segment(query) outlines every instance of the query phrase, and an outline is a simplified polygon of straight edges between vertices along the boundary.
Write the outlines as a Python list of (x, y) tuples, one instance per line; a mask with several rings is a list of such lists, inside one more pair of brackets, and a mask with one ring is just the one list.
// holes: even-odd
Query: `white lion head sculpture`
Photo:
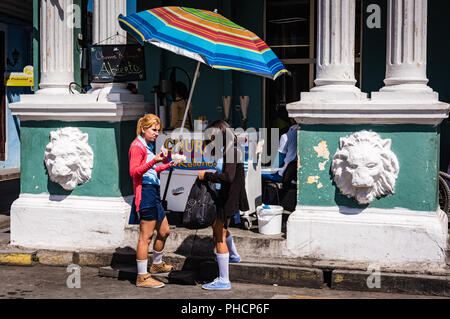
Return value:
[(88, 143), (88, 134), (81, 132), (78, 128), (70, 127), (66, 127), (50, 132), (50, 143), (46, 146), (44, 158), (45, 163), (51, 181), (58, 183), (66, 190), (73, 190), (77, 185), (85, 183), (89, 181), (91, 176), (93, 165), (93, 152)]
[(394, 193), (395, 184), (399, 171), (399, 165), (396, 155), (390, 150), (391, 144), (391, 139), (382, 139), (377, 133), (364, 130), (346, 137), (340, 138), (339, 148), (333, 157), (331, 169), (335, 182), (341, 193), (348, 197), (353, 198), (360, 204), (368, 204), (375, 198)]

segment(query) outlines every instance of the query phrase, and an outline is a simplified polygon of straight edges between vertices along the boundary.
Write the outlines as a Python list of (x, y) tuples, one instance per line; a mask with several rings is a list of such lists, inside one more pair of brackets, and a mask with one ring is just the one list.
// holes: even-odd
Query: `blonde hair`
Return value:
[(162, 130), (162, 126), (161, 121), (159, 117), (153, 114), (146, 114), (146, 115), (142, 117), (138, 120), (136, 132), (138, 136), (142, 136), (142, 129), (145, 128), (149, 128), (154, 125), (158, 124), (160, 127), (160, 133)]

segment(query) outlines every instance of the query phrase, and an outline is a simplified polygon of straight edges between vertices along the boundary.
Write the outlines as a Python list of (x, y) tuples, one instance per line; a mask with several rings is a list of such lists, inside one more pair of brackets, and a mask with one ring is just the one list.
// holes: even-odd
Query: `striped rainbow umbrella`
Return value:
[(169, 6), (156, 8), (125, 16), (119, 15), (118, 19), (121, 27), (135, 37), (142, 45), (146, 42), (182, 55), (189, 57), (198, 61), (181, 128), (183, 128), (186, 120), (194, 89), (199, 72), (200, 62), (204, 63), (216, 69), (237, 70), (254, 74), (275, 80), (279, 76), (284, 73), (289, 73), (274, 53), (263, 40), (250, 31), (234, 23), (216, 12), (184, 7)]
[(171, 6), (151, 9), (127, 16), (120, 15), (118, 19), (121, 27), (135, 37), (141, 44), (148, 42), (176, 53), (190, 57), (217, 69), (228, 69), (248, 72), (272, 79), (276, 79), (281, 74), (288, 72), (272, 50), (268, 47), (266, 43), (252, 32), (236, 24), (219, 14), (211, 11), (182, 7)]

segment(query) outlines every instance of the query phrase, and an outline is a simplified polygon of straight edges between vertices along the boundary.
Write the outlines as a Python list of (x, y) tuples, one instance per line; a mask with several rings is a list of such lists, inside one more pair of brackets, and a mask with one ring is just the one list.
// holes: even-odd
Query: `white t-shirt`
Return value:
[(280, 143), (278, 151), (281, 153), (286, 154), (283, 166), (278, 172), (279, 175), (282, 176), (287, 166), (290, 162), (295, 160), (297, 156), (297, 124), (295, 124), (290, 127), (288, 132), (282, 135), (280, 139)]

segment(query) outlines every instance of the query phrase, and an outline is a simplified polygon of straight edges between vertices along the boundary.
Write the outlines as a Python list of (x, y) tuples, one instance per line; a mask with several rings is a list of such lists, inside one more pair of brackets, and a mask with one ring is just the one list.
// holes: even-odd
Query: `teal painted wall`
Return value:
[[(389, 126), (363, 125), (348, 126), (334, 125), (301, 125), (298, 137), (298, 143), (300, 163), (300, 169), (298, 175), (298, 194), (297, 203), (301, 205), (322, 206), (342, 206), (358, 208), (364, 208), (368, 205), (361, 205), (341, 194), (332, 180), (332, 175), (330, 170), (332, 158), (338, 148), (340, 137), (344, 137), (361, 130), (371, 130), (379, 134), (383, 139), (390, 138), (392, 142), (391, 149), (398, 158), (400, 169), (398, 178), (395, 187), (395, 194), (374, 200), (368, 207), (384, 208), (386, 209), (398, 207), (422, 211), (435, 211), (438, 204), (436, 197), (437, 191), (437, 172), (439, 135), (432, 126), (406, 125), (393, 125)], [(313, 147), (318, 145), (322, 141), (326, 141), (330, 154), (324, 170), (320, 170), (318, 164), (325, 161), (323, 157), (319, 157)], [(308, 183), (308, 176), (319, 176), (319, 181), (324, 187), (318, 188), (318, 183)]]
[[(429, 80), (429, 84), (435, 91), (439, 93), (439, 99), (450, 104), (450, 63), (448, 63), (448, 58), (450, 50), (450, 44), (447, 33), (450, 29), (450, 20), (447, 15), (450, 11), (450, 1), (428, 1), (428, 48), (427, 71)], [(441, 124), (440, 170), (447, 172), (450, 167), (450, 124), (448, 119)]]
[[(259, 128), (262, 124), (262, 83), (263, 79), (257, 76), (235, 71), (227, 71), (215, 70), (203, 64), (200, 68), (200, 76), (197, 81), (192, 101), (193, 107), (193, 120), (204, 114), (210, 122), (223, 118), (222, 113), (217, 111), (218, 106), (223, 106), (222, 95), (233, 95), (231, 115), (232, 127), (240, 127), (241, 113), (235, 110), (234, 106), (239, 104), (239, 95), (250, 95), (247, 127)], [(213, 10), (217, 8), (219, 13), (263, 38), (263, 0), (251, 1), (236, 1), (216, 0), (206, 1), (202, 0), (174, 1), (150, 0), (137, 0), (137, 12), (161, 6), (178, 5), (208, 10)], [(192, 79), (194, 75), (197, 62), (186, 57), (146, 44), (145, 49), (147, 73), (147, 80), (139, 82), (139, 93), (144, 95), (147, 102), (154, 103), (153, 87), (158, 85), (159, 73), (169, 67), (177, 66), (186, 70)], [(177, 80), (187, 81), (182, 73), (177, 73)], [(164, 74), (164, 78), (168, 80), (169, 74)]]
[[(135, 137), (136, 121), (116, 122), (71, 122), (49, 121), (26, 121), (21, 123), (21, 193), (39, 194), (44, 193), (55, 195), (68, 195), (110, 197), (126, 196), (133, 194), (132, 182), (128, 172), (128, 152), (130, 144)], [(49, 142), (49, 133), (60, 128), (69, 126), (78, 128), (89, 136), (88, 142), (94, 152), (94, 163), (91, 180), (84, 184), (78, 186), (72, 191), (66, 191), (58, 184), (50, 181), (44, 161), (44, 154), (46, 146)]]
[[(372, 92), (377, 91), (384, 86), (383, 81), (385, 77), (386, 67), (386, 35), (387, 13), (387, 0), (363, 0), (363, 24), (362, 63), (362, 73), (361, 88), (363, 92), (371, 93)], [(381, 12), (381, 16), (380, 20), (381, 24), (381, 28), (368, 28), (366, 23), (367, 19), (371, 14), (366, 12), (366, 8), (372, 4), (376, 4), (380, 6)]]

